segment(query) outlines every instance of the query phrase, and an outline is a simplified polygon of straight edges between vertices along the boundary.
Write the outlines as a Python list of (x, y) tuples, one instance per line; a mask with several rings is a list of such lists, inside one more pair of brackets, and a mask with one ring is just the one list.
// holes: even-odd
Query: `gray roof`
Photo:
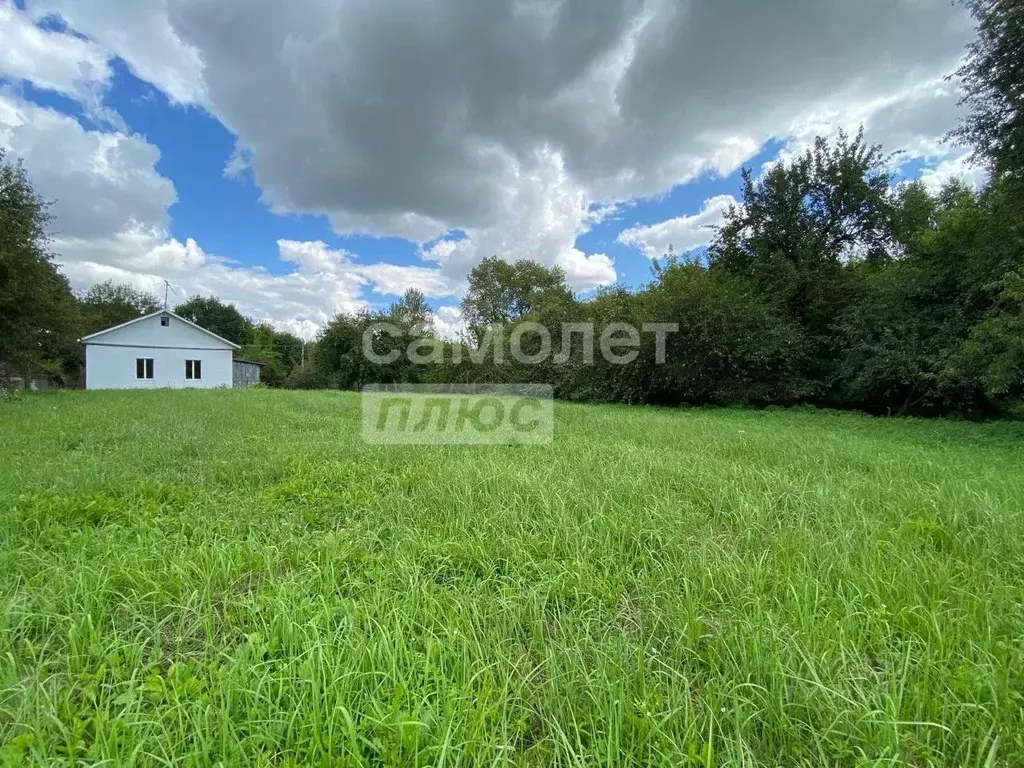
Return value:
[(173, 317), (182, 322), (213, 337), (218, 340), (229, 345), (234, 349), (240, 349), (240, 346), (185, 318), (179, 316), (167, 309), (162, 309), (157, 311), (83, 337), (79, 339), (79, 342), (87, 342), (103, 335), (153, 317), (164, 315)]

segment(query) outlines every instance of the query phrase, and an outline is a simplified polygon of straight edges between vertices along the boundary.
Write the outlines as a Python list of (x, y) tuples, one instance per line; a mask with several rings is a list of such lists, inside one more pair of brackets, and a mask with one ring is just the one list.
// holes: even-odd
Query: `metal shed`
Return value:
[(235, 358), (233, 361), (233, 388), (248, 388), (260, 384), (260, 369), (265, 365), (259, 362)]

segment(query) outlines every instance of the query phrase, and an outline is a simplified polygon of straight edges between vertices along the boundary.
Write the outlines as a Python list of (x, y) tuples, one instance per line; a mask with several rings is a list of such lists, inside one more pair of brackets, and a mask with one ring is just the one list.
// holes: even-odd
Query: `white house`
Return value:
[(239, 346), (165, 309), (84, 337), (80, 341), (86, 345), (86, 389), (173, 388), (200, 388), (233, 387), (233, 353)]

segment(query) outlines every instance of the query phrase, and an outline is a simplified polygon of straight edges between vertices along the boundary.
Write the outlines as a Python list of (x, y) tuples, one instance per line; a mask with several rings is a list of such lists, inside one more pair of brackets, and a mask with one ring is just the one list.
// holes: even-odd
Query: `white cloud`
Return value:
[(348, 252), (330, 249), (322, 242), (279, 241), (281, 262), (295, 266), (292, 272), (277, 274), (206, 253), (192, 237), (183, 242), (170, 236), (167, 208), (176, 200), (174, 185), (156, 170), (159, 151), (140, 137), (114, 131), (86, 130), (72, 117), (27, 102), (0, 90), (0, 145), (22, 160), (39, 194), (55, 201), (54, 248), (65, 273), (77, 289), (108, 279), (127, 282), (162, 295), (164, 278), (173, 283), (178, 301), (195, 294), (214, 295), (236, 304), (243, 313), (311, 338), (336, 312), (354, 312), (367, 306), (363, 288), (396, 295), (413, 286), (431, 297), (453, 296), (458, 285), (437, 269), (389, 264), (358, 264)]
[(439, 270), (412, 265), (401, 265), (382, 262), (367, 264), (353, 262), (353, 255), (343, 250), (330, 249), (323, 241), (304, 241), (278, 240), (280, 258), (284, 261), (298, 265), (300, 272), (345, 277), (359, 285), (369, 285), (378, 293), (398, 296), (410, 289), (417, 289), (429, 298), (441, 298), (454, 295), (457, 291), (457, 285)]
[(168, 222), (167, 208), (176, 201), (175, 186), (155, 169), (160, 156), (159, 150), (138, 136), (84, 129), (76, 120), (57, 111), (26, 102), (0, 88), (0, 143), (15, 157), (22, 158), (37, 190), (43, 197), (54, 201), (55, 234), (64, 239), (86, 241), (136, 229), (166, 229)]
[(911, 161), (924, 161), (930, 168), (963, 155), (963, 149), (946, 140), (945, 135), (957, 122), (959, 93), (943, 76), (917, 82), (865, 102), (822, 102), (791, 126), (788, 140), (782, 150), (762, 167), (762, 173), (779, 163), (791, 161), (812, 147), (816, 136), (835, 137), (841, 129), (853, 137), (863, 125), (866, 143), (880, 145), (887, 157), (888, 167), (895, 173)]
[(31, 82), (38, 88), (55, 91), (84, 102), (98, 103), (98, 93), (108, 82), (112, 74), (107, 53), (94, 43), (70, 35), (38, 28), (28, 15), (11, 4), (2, 1), (0, 5), (0, 40), (4, 41), (0, 49), (0, 77)]
[(282, 275), (243, 265), (204, 252), (192, 238), (183, 243), (160, 232), (119, 233), (108, 240), (78, 241), (56, 240), (55, 247), (63, 255), (62, 269), (79, 289), (107, 279), (129, 283), (162, 296), (165, 277), (174, 285), (174, 302), (192, 295), (214, 295), (236, 305), (242, 313), (310, 339), (338, 312), (353, 313), (370, 306), (363, 296), (365, 288), (396, 297), (414, 287), (433, 299), (455, 295), (457, 288), (435, 269), (382, 263), (358, 264), (350, 261), (347, 252), (331, 249), (321, 241), (278, 241), (280, 260), (297, 268)]
[(652, 259), (660, 258), (666, 254), (670, 247), (679, 255), (711, 243), (716, 228), (722, 224), (725, 212), (732, 205), (740, 205), (732, 195), (720, 195), (707, 200), (697, 214), (678, 217), (648, 226), (639, 226), (622, 231), (617, 238), (620, 243), (636, 248)]
[[(201, 266), (171, 274), (170, 281), (175, 292), (171, 297), (172, 304), (181, 301), (192, 295), (214, 295), (237, 306), (242, 313), (309, 339), (338, 312), (353, 313), (365, 307), (366, 303), (361, 297), (361, 284), (346, 275), (320, 274), (301, 272), (274, 274), (258, 268), (244, 267), (204, 254)], [(158, 267), (149, 272), (146, 268), (133, 269), (89, 261), (65, 261), (62, 267), (74, 286), (81, 288), (108, 279), (129, 283), (162, 296), (164, 278), (169, 275), (168, 271)], [(173, 239), (153, 243), (153, 250), (179, 251), (198, 248), (193, 241), (183, 244)], [(150, 252), (137, 253), (137, 261), (144, 263), (149, 260)]]
[(79, 238), (58, 236), (54, 240), (54, 248), (65, 265), (75, 262), (88, 263), (147, 274), (161, 275), (173, 280), (191, 273), (208, 264), (208, 257), (193, 238), (189, 238), (183, 243), (168, 236), (166, 230), (155, 228), (149, 230), (138, 228), (113, 232), (105, 236), (86, 238)]
[(973, 187), (981, 187), (988, 179), (988, 173), (985, 167), (970, 162), (970, 152), (945, 160), (934, 168), (926, 169), (921, 173), (920, 180), (933, 193), (939, 192), (946, 183), (953, 179), (959, 179)]
[(342, 250), (332, 250), (323, 241), (296, 241), (283, 239), (278, 241), (279, 254), (282, 260), (298, 265), (301, 271), (316, 273), (332, 273), (341, 270), (351, 255)]
[(391, 295), (400, 295), (409, 289), (417, 289), (429, 298), (451, 297), (460, 291), (456, 282), (442, 274), (440, 270), (416, 266), (400, 265), (385, 263), (375, 263), (364, 265), (353, 265), (349, 268), (368, 279), (373, 284), (373, 290), (379, 293)]
[(655, 195), (704, 173), (727, 174), (751, 158), (768, 139), (802, 138), (814, 126), (834, 127), (838, 120), (869, 118), (895, 145), (920, 152), (949, 128), (949, 99), (905, 97), (953, 69), (971, 32), (967, 15), (946, 0), (845, 0), (701, 3), (672, 0), (599, 0), (552, 3), (450, 1), (392, 4), (384, 14), (374, 3), (262, 1), (256, 13), (250, 0), (164, 0), (126, 5), (119, 0), (33, 0), (34, 13), (51, 11), (126, 60), (135, 72), (180, 101), (199, 101), (239, 137), (231, 172), (250, 167), (267, 203), (279, 211), (326, 212), (337, 231), (393, 234), (423, 243), (457, 228), (470, 236), (448, 252), (436, 245), (424, 250), (458, 280), (483, 256), (528, 257), (551, 265), (571, 251), (588, 224), (579, 213), (592, 203)]
[(617, 277), (612, 260), (605, 254), (587, 255), (575, 248), (575, 240), (609, 212), (609, 207), (590, 212), (584, 188), (570, 178), (560, 155), (543, 150), (531, 158), (531, 165), (518, 167), (516, 181), (506, 192), (506, 216), (499, 224), (478, 229), (468, 228), (464, 239), (456, 240), (442, 238), (423, 247), (423, 255), (426, 260), (439, 263), (446, 274), (460, 280), (474, 265), (484, 258), (495, 255), (510, 261), (529, 259), (550, 266), (557, 265), (565, 270), (570, 286), (579, 292), (615, 282)]
[(577, 291), (587, 291), (612, 284), (618, 279), (613, 260), (604, 253), (588, 255), (574, 248), (560, 254), (556, 260), (556, 265), (562, 268), (566, 275), (569, 285)]
[(461, 309), (457, 306), (445, 305), (438, 308), (434, 315), (434, 320), (433, 324), (435, 332), (443, 339), (456, 340), (463, 338), (468, 330), (468, 326), (462, 315)]
[(152, 0), (125, 2), (121, 0), (29, 0), (27, 11), (35, 18), (41, 19), (49, 15), (58, 15), (77, 31), (84, 34), (111, 53), (121, 58), (140, 79), (151, 83), (168, 95), (170, 99), (181, 104), (202, 103), (204, 99), (203, 66), (197, 51), (184, 43), (174, 29), (170, 16), (171, 4), (165, 0)]

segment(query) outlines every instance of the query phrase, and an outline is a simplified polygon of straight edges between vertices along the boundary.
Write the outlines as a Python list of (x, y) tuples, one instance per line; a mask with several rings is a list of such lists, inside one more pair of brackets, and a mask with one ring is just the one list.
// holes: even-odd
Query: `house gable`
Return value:
[(87, 345), (210, 350), (236, 350), (238, 346), (195, 324), (168, 311), (164, 310), (84, 337), (80, 340)]

